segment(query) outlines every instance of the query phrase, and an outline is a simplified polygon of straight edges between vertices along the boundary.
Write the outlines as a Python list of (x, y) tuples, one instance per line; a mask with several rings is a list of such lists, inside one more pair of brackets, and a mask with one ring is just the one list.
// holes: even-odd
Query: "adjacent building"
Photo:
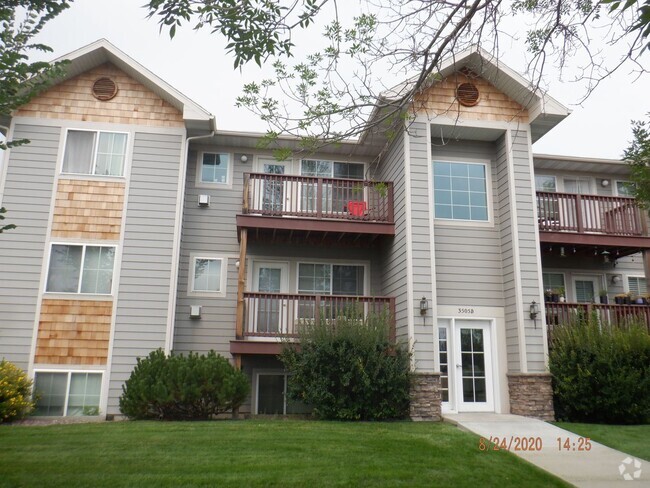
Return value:
[[(648, 322), (650, 306), (594, 302), (628, 292), (642, 297), (646, 292), (645, 252), (650, 248), (646, 218), (630, 198), (627, 165), (619, 161), (533, 155), (531, 145), (570, 114), (564, 106), (479, 49), (467, 51), (442, 67), (439, 80), (413, 100), (414, 120), (390, 140), (375, 134), (280, 162), (257, 145), (262, 134), (230, 132), (217, 127), (213, 116), (103, 39), (64, 57), (70, 60), (66, 76), (4, 121), (10, 138), (28, 138), (31, 143), (7, 151), (0, 181), (0, 202), (17, 228), (0, 236), (0, 355), (27, 370), (40, 392), (38, 415), (119, 415), (118, 398), (137, 359), (158, 348), (178, 352), (214, 350), (229, 358), (251, 378), (252, 392), (243, 412), (254, 414), (302, 413), (305, 407), (286, 401), (286, 374), (277, 358), (283, 338), (294, 337), (301, 324), (334, 318), (349, 309), (387, 314), (396, 338), (411, 345), (415, 375), (413, 418), (436, 419), (445, 411), (494, 411), (553, 418), (547, 359), (549, 330), (583, 309), (615, 322), (639, 315)], [(282, 145), (296, 148), (299, 141), (283, 137)]]

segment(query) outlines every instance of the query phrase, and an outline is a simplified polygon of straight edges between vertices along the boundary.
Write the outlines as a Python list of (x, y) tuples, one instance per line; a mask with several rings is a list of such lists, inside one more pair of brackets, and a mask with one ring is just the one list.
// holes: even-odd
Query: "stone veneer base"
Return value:
[(440, 373), (415, 373), (410, 394), (410, 418), (414, 421), (439, 421), (442, 419), (441, 412), (441, 406)]
[(535, 418), (546, 421), (553, 421), (555, 417), (554, 413), (551, 377), (550, 373), (508, 373), (508, 380), (510, 403), (510, 413), (523, 416)]

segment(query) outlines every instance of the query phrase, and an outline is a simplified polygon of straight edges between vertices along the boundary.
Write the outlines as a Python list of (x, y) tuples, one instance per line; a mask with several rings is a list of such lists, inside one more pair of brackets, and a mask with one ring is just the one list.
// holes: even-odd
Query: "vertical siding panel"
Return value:
[(0, 206), (7, 207), (6, 219), (1, 224), (16, 224), (17, 228), (0, 234), (0, 331), (0, 359), (5, 358), (26, 370), (29, 363), (38, 297), (41, 271), (44, 265), (43, 259), (61, 129), (57, 127), (38, 126), (17, 124), (14, 133), (14, 139), (29, 138), (30, 144), (12, 148), (8, 156), (3, 197)]

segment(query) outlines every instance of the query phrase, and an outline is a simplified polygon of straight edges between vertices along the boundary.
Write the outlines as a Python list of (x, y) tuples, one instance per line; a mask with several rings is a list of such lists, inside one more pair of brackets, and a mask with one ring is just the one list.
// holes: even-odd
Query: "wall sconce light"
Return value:
[(425, 298), (427, 297), (422, 297), (420, 301), (420, 314), (422, 315), (426, 315), (428, 308), (428, 300)]
[(610, 182), (608, 179), (604, 179), (602, 180), (601, 181), (601, 186), (605, 188), (609, 186)]
[(235, 263), (235, 266), (238, 270), (240, 266), (240, 262), (238, 259)]
[(605, 263), (609, 263), (610, 261), (610, 253), (606, 250), (601, 253), (601, 254), (603, 257), (604, 264)]
[(529, 310), (530, 317), (534, 322), (534, 326), (536, 330), (536, 319), (539, 313), (539, 308), (538, 304), (534, 301), (532, 301), (530, 305)]
[(566, 257), (565, 249), (562, 245), (562, 247), (560, 247), (560, 257)]
[(618, 285), (621, 283), (622, 279), (621, 275), (614, 275), (611, 277), (611, 281), (612, 285)]
[(248, 156), (246, 154), (242, 154), (240, 158), (240, 160), (242, 163), (246, 163), (248, 160)]

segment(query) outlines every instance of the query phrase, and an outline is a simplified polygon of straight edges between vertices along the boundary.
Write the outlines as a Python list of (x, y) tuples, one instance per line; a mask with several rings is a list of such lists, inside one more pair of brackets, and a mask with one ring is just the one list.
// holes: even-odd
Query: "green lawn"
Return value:
[(557, 422), (557, 426), (577, 434), (584, 437), (588, 437), (593, 440), (607, 446), (646, 460), (650, 460), (650, 425), (611, 425)]
[(243, 421), (187, 422), (122, 422), (90, 424), (39, 426), (0, 426), (0, 486), (94, 487), (141, 486), (305, 486), (309, 487), (332, 486), (520, 486), (533, 487), (568, 486), (559, 480), (506, 452), (480, 452), (477, 437), (444, 423), (344, 423), (308, 421), (248, 420)]

